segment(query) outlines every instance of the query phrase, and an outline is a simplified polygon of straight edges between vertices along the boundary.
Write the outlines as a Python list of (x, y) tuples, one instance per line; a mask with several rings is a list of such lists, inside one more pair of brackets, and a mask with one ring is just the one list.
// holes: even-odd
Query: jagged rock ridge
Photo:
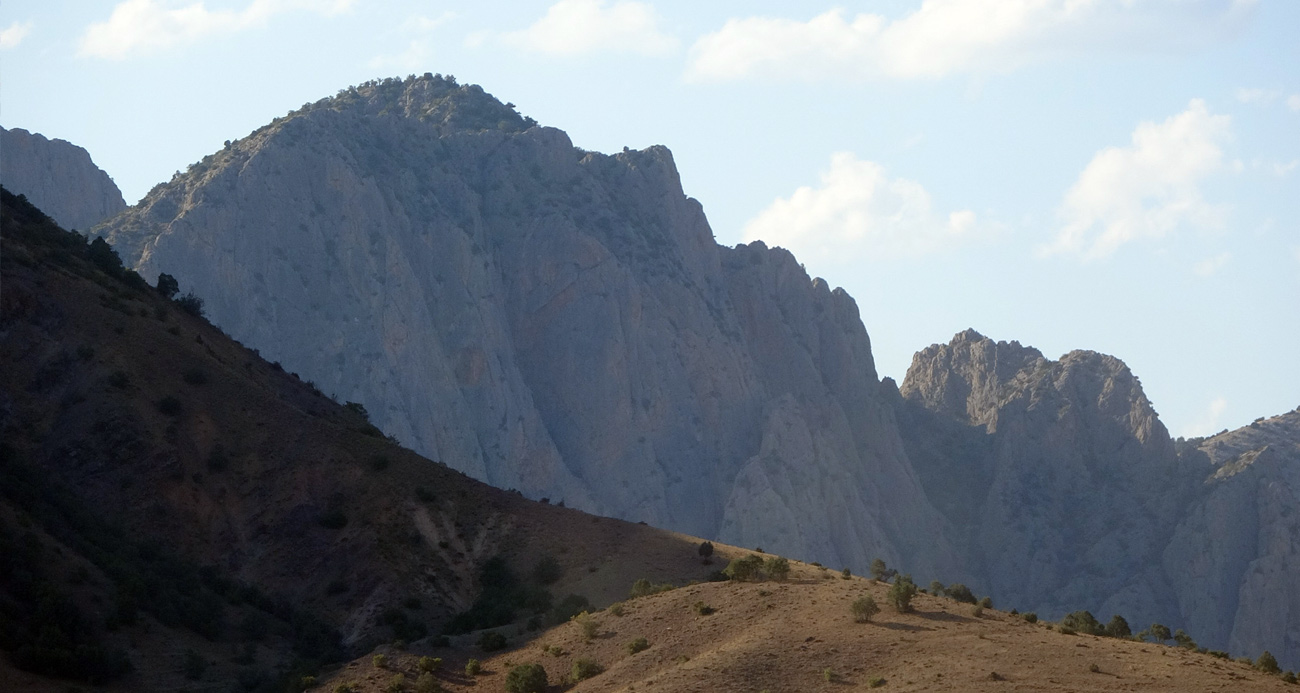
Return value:
[(212, 319), (226, 331), (341, 398), (364, 403), (378, 425), (415, 449), (491, 483), (588, 509), (750, 546), (861, 568), (878, 555), (929, 574), (953, 573), (940, 516), (927, 502), (907, 463), (892, 411), (881, 399), (869, 343), (852, 298), (808, 276), (788, 252), (757, 243), (732, 249), (716, 245), (699, 204), (684, 195), (670, 152), (661, 146), (609, 156), (577, 149), (560, 130), (536, 126), (479, 89), (428, 75), (364, 85), (305, 107), (214, 154), (100, 229), (149, 278), (166, 268), (205, 298)]
[(22, 194), (65, 228), (87, 230), (96, 224), (126, 209), (126, 204), (120, 191), (107, 173), (96, 167), (87, 150), (60, 139), (48, 139), (42, 135), (17, 128), (11, 129), (0, 128), (0, 183), (15, 194)]
[(1118, 612), (1141, 626), (1157, 621), (1184, 627), (1205, 645), (1251, 654), (1268, 648), (1285, 661), (1300, 660), (1300, 589), (1292, 578), (1299, 565), (1296, 510), (1300, 505), (1300, 413), (1295, 412), (1177, 449), (1133, 375), (1120, 360), (1094, 352), (1074, 351), (1054, 362), (1015, 342), (995, 342), (971, 330), (917, 354), (900, 390), (897, 407), (908, 455), (932, 502), (945, 513), (974, 585), (1006, 601), (1053, 616), (1088, 607), (1104, 618)]

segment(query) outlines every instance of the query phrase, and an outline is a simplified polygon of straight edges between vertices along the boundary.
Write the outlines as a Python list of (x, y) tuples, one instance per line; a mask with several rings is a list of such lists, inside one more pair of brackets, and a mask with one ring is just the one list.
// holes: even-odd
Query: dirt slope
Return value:
[[(704, 583), (624, 602), (619, 616), (607, 611), (596, 614), (596, 636), (587, 642), (576, 622), (559, 626), (503, 652), (487, 655), (471, 645), (455, 648), (431, 648), (417, 644), (406, 651), (382, 647), (390, 662), (378, 669), (367, 655), (321, 681), (321, 691), (348, 684), (356, 691), (386, 691), (399, 672), (411, 690), (416, 690), (419, 656), (441, 657), (438, 685), (453, 691), (501, 691), (512, 666), (537, 662), (546, 669), (553, 690), (689, 692), (726, 691), (780, 692), (869, 690), (876, 687), (888, 691), (1141, 691), (1298, 690), (1293, 686), (1244, 664), (1165, 645), (1057, 632), (1053, 626), (987, 608), (976, 618), (971, 605), (922, 594), (913, 601), (915, 612), (900, 614), (888, 606), (869, 623), (854, 622), (849, 604), (867, 594), (884, 607), (889, 586), (862, 578), (841, 579), (840, 574), (797, 563), (792, 580), (782, 583)], [(592, 658), (605, 672), (571, 686), (566, 679), (578, 658)], [(482, 659), (483, 674), (467, 677), (463, 668), (470, 657)], [(630, 655), (626, 644), (644, 636), (650, 648)], [(702, 616), (695, 605), (702, 602), (716, 611)]]

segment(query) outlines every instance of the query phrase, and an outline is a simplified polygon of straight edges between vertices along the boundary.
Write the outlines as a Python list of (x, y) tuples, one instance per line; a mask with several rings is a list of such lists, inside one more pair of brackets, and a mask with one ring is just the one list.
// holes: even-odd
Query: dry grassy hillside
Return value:
[[(912, 613), (898, 613), (887, 605), (888, 585), (795, 563), (790, 581), (755, 583), (704, 583), (630, 600), (594, 615), (593, 637), (587, 640), (579, 623), (564, 624), (498, 653), (486, 654), (471, 644), (441, 649), (418, 644), (406, 650), (386, 646), (376, 651), (388, 659), (382, 668), (368, 655), (321, 680), (320, 691), (398, 691), (394, 679), (400, 674), (404, 691), (505, 691), (508, 672), (519, 664), (538, 663), (547, 671), (552, 690), (690, 692), (724, 691), (781, 692), (869, 690), (902, 691), (1141, 691), (1298, 690), (1277, 676), (1261, 673), (1250, 666), (1171, 646), (1059, 632), (1052, 624), (1027, 622), (1023, 617), (985, 608), (977, 617), (972, 605), (924, 594), (915, 597)], [(870, 595), (884, 610), (867, 623), (856, 622), (849, 606), (862, 595)], [(592, 659), (603, 671), (575, 684), (571, 680), (575, 662)], [(421, 686), (420, 657), (440, 657), (440, 668)], [(464, 669), (470, 657), (481, 660), (481, 674), (469, 677)], [(632, 654), (628, 644), (645, 637), (648, 648)], [(714, 609), (702, 615), (700, 604)]]

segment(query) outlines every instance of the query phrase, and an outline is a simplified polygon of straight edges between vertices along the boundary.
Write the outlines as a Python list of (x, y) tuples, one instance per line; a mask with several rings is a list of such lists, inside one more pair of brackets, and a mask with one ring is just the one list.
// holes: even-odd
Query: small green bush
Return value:
[(615, 602), (605, 609), (607, 612), (617, 617), (622, 617), (624, 614), (624, 605), (620, 602)]
[(975, 604), (971, 609), (971, 615), (975, 618), (981, 618), (984, 612), (984, 608), (982, 604)]
[(788, 578), (790, 571), (790, 565), (788, 559), (778, 556), (772, 556), (764, 562), (764, 571), (770, 579), (780, 581), (784, 581)]
[(886, 679), (882, 677), (878, 676), (873, 676), (868, 679), (868, 686), (871, 688), (878, 688), (884, 686), (886, 683)]
[(763, 558), (752, 554), (745, 557), (732, 560), (724, 571), (733, 581), (759, 581), (762, 576)]
[(372, 663), (374, 667), (382, 669), (387, 667), (388, 663), (388, 659), (386, 655), (381, 653), (382, 654), (377, 654), (372, 657)]
[(917, 587), (913, 582), (910, 575), (899, 575), (891, 587), (887, 595), (890, 602), (898, 612), (903, 613), (911, 611), (911, 601), (915, 596), (917, 592)]
[(959, 602), (974, 604), (978, 601), (970, 589), (970, 588), (961, 583), (953, 583), (943, 590), (945, 595)]
[(1180, 628), (1174, 632), (1173, 638), (1178, 646), (1187, 649), (1193, 650), (1197, 649), (1197, 645), (1190, 635)]
[(825, 668), (822, 673), (825, 681), (829, 683), (833, 682), (837, 680), (837, 675), (829, 668)]
[(1163, 642), (1167, 641), (1173, 637), (1172, 633), (1168, 627), (1158, 623), (1153, 623), (1147, 631), (1147, 634), (1154, 638), (1158, 642)]
[(502, 650), (508, 647), (508, 642), (505, 636), (499, 632), (495, 631), (486, 631), (477, 639), (477, 646), (485, 652), (490, 652)]
[(699, 546), (697, 552), (700, 557), (705, 558), (711, 557), (714, 551), (714, 547), (710, 541), (704, 541)]
[(645, 637), (640, 637), (627, 643), (626, 648), (629, 655), (633, 655), (650, 648), (648, 641)]
[(633, 599), (672, 590), (676, 588), (670, 583), (663, 583), (655, 584), (645, 578), (641, 578), (634, 583), (630, 591), (629, 598)]
[(442, 662), (441, 658), (436, 658), (427, 656), (423, 656), (418, 660), (417, 667), (419, 671), (431, 673), (437, 671), (441, 668)]
[(1105, 628), (1105, 635), (1116, 638), (1129, 638), (1132, 634), (1131, 629), (1125, 618), (1121, 615), (1115, 614)]
[(593, 616), (588, 611), (583, 611), (571, 619), (578, 627), (585, 641), (589, 642), (594, 639), (598, 628), (598, 624)]
[(889, 570), (885, 562), (880, 558), (875, 558), (869, 566), (869, 571), (872, 578), (879, 582), (885, 581), (889, 576)]
[(701, 616), (707, 616), (716, 612), (716, 609), (702, 601), (698, 601), (694, 603), (693, 607), (697, 614)]
[(1281, 677), (1284, 682), (1291, 684), (1297, 684), (1298, 680), (1296, 674), (1290, 671), (1286, 671)]
[(1270, 674), (1280, 674), (1280, 668), (1276, 659), (1269, 651), (1264, 650), (1255, 661), (1253, 665), (1259, 671)]
[(1068, 635), (1076, 635), (1076, 630), (1069, 626), (1063, 624), (1059, 624), (1057, 629), (1061, 634)]
[(1103, 635), (1105, 631), (1104, 627), (1089, 611), (1083, 610), (1068, 613), (1061, 621), (1061, 625), (1069, 628), (1077, 632), (1096, 636)]
[(532, 663), (515, 666), (507, 675), (505, 687), (508, 693), (543, 693), (549, 684), (547, 674), (542, 664)]
[(993, 608), (993, 604), (992, 600), (990, 596), (984, 596), (978, 603), (978, 605), (986, 609), (990, 609)]
[(385, 689), (386, 693), (401, 693), (406, 690), (406, 682), (405, 675), (401, 673), (397, 673), (391, 678)]
[(1032, 624), (1037, 623), (1038, 618), (1035, 612), (1028, 612), (1022, 615), (1022, 617), (1026, 622)]
[(576, 683), (593, 677), (603, 672), (604, 668), (593, 659), (584, 657), (578, 659), (573, 663), (570, 674), (571, 680)]
[(851, 605), (851, 611), (855, 621), (860, 623), (869, 622), (873, 616), (879, 613), (880, 609), (874, 600), (870, 595), (865, 595), (854, 601)]
[(851, 570), (847, 566), (841, 570), (841, 578), (848, 581), (852, 576)]
[(432, 673), (426, 672), (419, 675), (416, 681), (415, 687), (416, 693), (441, 693), (444, 689)]
[(482, 670), (481, 663), (478, 659), (471, 658), (467, 662), (465, 668), (465, 675), (469, 677), (474, 677), (480, 674)]

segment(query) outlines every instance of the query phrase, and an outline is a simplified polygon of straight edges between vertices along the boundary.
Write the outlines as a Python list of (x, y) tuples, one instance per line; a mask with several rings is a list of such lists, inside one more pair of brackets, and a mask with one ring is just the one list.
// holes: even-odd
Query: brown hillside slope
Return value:
[[(976, 617), (971, 605), (922, 594), (913, 599), (914, 612), (901, 615), (886, 605), (887, 585), (862, 578), (841, 579), (840, 574), (797, 563), (790, 582), (706, 583), (624, 602), (618, 616), (609, 610), (593, 615), (598, 626), (589, 642), (576, 622), (559, 626), (513, 648), (489, 655), (469, 645), (458, 649), (414, 646), (408, 651), (380, 648), (389, 661), (377, 668), (371, 656), (360, 658), (322, 681), (321, 690), (385, 691), (400, 673), (409, 690), (419, 690), (420, 656), (442, 658), (435, 682), (447, 691), (502, 691), (511, 667), (530, 662), (544, 666), (553, 690), (689, 692), (723, 691), (784, 692), (869, 690), (902, 691), (1139, 691), (1298, 690), (1277, 676), (1264, 674), (1247, 665), (1164, 645), (1058, 632), (1052, 624), (1028, 623), (1024, 618), (988, 608)], [(885, 609), (869, 623), (856, 623), (849, 610), (853, 600), (868, 594)], [(568, 679), (578, 659), (593, 659), (604, 671), (573, 686)], [(471, 678), (464, 671), (469, 658), (481, 658), (482, 673)], [(627, 644), (644, 636), (649, 649), (631, 654)], [(700, 615), (698, 603), (714, 608), (713, 614)]]
[[(0, 539), (0, 651), (0, 690), (42, 689), (56, 684), (11, 668), (23, 646), (71, 652), (82, 637), (126, 654), (134, 671), (118, 681), (119, 690), (169, 690), (246, 682), (245, 690), (269, 690), (293, 671), (395, 637), (386, 614), (396, 613), (415, 632), (435, 632), (476, 599), (479, 564), (497, 554), (522, 575), (544, 555), (556, 558), (565, 576), (553, 589), (558, 596), (574, 590), (600, 604), (604, 576), (622, 586), (635, 577), (683, 580), (705, 576), (691, 538), (530, 501), (477, 482), (392, 444), (361, 417), (245, 348), (108, 262), (107, 270), (92, 263), (84, 239), (63, 233), (33, 207), (5, 193), (0, 296)], [(57, 623), (60, 638), (40, 639), (48, 612), (73, 613)]]

